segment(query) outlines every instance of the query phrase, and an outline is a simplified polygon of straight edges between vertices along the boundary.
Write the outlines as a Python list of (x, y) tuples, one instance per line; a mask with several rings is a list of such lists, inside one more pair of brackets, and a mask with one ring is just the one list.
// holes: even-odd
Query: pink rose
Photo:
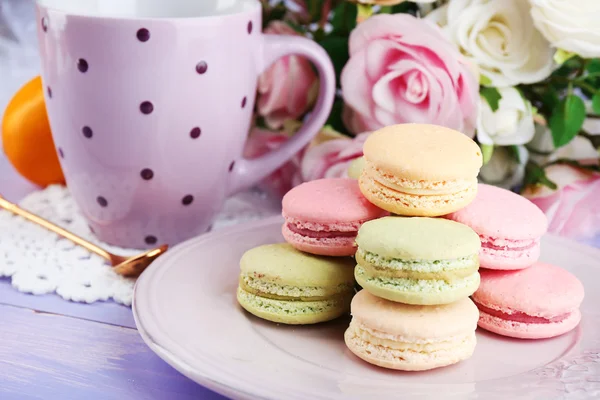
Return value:
[(349, 45), (350, 59), (342, 72), (341, 85), (345, 101), (354, 111), (354, 115), (346, 116), (345, 121), (351, 121), (354, 129), (374, 131), (385, 126), (401, 123), (428, 123), (440, 125), (461, 131), (472, 137), (475, 130), (479, 98), (479, 86), (476, 78), (454, 46), (445, 38), (437, 26), (407, 14), (379, 14), (359, 24), (351, 34)]
[(600, 235), (600, 173), (593, 172), (562, 164), (556, 164), (547, 167), (545, 171), (548, 178), (558, 185), (557, 190), (552, 190), (546, 187), (527, 187), (523, 194), (545, 212), (549, 221), (549, 231), (564, 236), (580, 240), (588, 240)]
[[(286, 120), (299, 118), (308, 111), (314, 100), (315, 90), (318, 78), (310, 62), (304, 58), (293, 54), (277, 61), (259, 77), (258, 84), (257, 110), (260, 115), (264, 117), (268, 126), (274, 129), (280, 129)], [(298, 35), (289, 25), (281, 21), (273, 21), (265, 30), (265, 34)]]
[[(302, 182), (300, 171), (300, 162), (303, 151), (279, 169), (263, 180), (259, 186), (273, 196), (277, 197), (281, 197), (292, 188)], [(244, 152), (244, 157), (251, 159), (259, 157), (281, 146), (290, 136), (279, 132), (274, 132), (258, 128), (253, 128), (248, 139)]]
[(324, 178), (347, 177), (347, 171), (352, 161), (363, 155), (363, 145), (370, 133), (364, 133), (352, 138), (330, 140), (308, 149), (305, 153), (301, 163), (301, 171), (303, 180), (308, 181)]

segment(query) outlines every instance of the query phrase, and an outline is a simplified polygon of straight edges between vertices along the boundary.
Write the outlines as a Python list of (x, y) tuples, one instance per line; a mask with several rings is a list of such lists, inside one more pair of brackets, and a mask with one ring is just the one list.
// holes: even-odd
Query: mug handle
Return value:
[(291, 54), (304, 56), (312, 62), (318, 70), (320, 85), (319, 96), (316, 104), (308, 120), (298, 132), (277, 149), (258, 158), (250, 160), (244, 159), (236, 160), (232, 172), (229, 190), (230, 195), (250, 187), (259, 182), (287, 162), (313, 139), (324, 125), (331, 111), (335, 94), (335, 72), (330, 58), (322, 47), (309, 39), (300, 37), (279, 35), (263, 35), (263, 56), (264, 64), (261, 72), (265, 70), (278, 59)]

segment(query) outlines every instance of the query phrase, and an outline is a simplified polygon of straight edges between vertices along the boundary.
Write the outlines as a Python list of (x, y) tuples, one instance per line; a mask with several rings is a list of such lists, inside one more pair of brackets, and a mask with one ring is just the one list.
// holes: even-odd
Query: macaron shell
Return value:
[(355, 273), (355, 278), (359, 285), (365, 290), (378, 297), (395, 302), (413, 305), (438, 305), (449, 304), (468, 297), (472, 295), (477, 289), (480, 282), (480, 278), (478, 272), (460, 282), (460, 285), (454, 286), (443, 281), (438, 282), (445, 288), (440, 288), (437, 281), (410, 279), (397, 279), (387, 284), (382, 283), (375, 279), (370, 279), (361, 274), (361, 269), (357, 267)]
[(479, 236), (470, 228), (462, 224), (444, 219), (426, 218), (410, 218), (394, 216), (396, 217), (387, 217), (367, 222), (361, 226), (356, 241), (361, 249), (378, 255), (382, 257), (406, 260), (438, 260), (455, 259), (478, 254), (480, 247)]
[(582, 283), (571, 273), (557, 266), (540, 262), (538, 262), (528, 268), (515, 271), (500, 271), (480, 269), (481, 283), (478, 290), (473, 294), (473, 300), (483, 306), (510, 314), (515, 311), (521, 312), (531, 316), (546, 318), (552, 318), (578, 309), (584, 297), (584, 289)]
[(338, 257), (345, 256), (351, 256), (355, 254), (356, 250), (355, 237), (315, 238), (301, 235), (290, 230), (285, 223), (282, 227), (282, 234), (285, 240), (297, 250), (317, 255)]
[(349, 178), (330, 178), (316, 180), (304, 183), (290, 190), (283, 198), (282, 205), (284, 215), (300, 220), (321, 223), (361, 222), (379, 217), (387, 213), (368, 201), (361, 193), (357, 181)]
[(354, 285), (353, 270), (355, 264), (351, 258), (340, 258), (324, 257), (300, 252), (288, 243), (279, 243), (260, 246), (247, 251), (240, 260), (241, 273), (259, 279), (276, 282), (280, 285), (318, 287), (335, 287), (345, 284), (350, 286)]
[(540, 256), (541, 248), (540, 244), (537, 245), (529, 249), (521, 251), (511, 250), (493, 250), (482, 247), (479, 254), (480, 264), (482, 268), (501, 270), (517, 270), (526, 268), (537, 262)]
[(466, 207), (446, 216), (446, 218), (468, 225), (480, 235), (495, 238), (504, 238), (518, 240), (539, 238), (546, 233), (548, 224), (545, 214), (534, 204), (526, 198), (508, 190), (485, 184), (479, 184), (476, 198)]
[(363, 147), (365, 159), (391, 174), (414, 180), (428, 180), (441, 181), (476, 177), (482, 164), (482, 155), (478, 145), (471, 139), (460, 132), (440, 126), (425, 124), (401, 124), (386, 127), (373, 132), (367, 139)]
[(246, 291), (238, 287), (237, 294), (237, 299), (239, 304), (248, 312), (262, 319), (277, 323), (296, 325), (312, 324), (329, 321), (335, 319), (348, 312), (351, 299), (351, 294), (345, 297), (339, 297), (333, 300), (309, 301), (310, 302), (277, 300), (257, 296)]
[(574, 310), (569, 317), (559, 322), (538, 324), (534, 323), (525, 323), (505, 320), (495, 316), (493, 316), (481, 311), (478, 326), (491, 332), (505, 336), (523, 339), (536, 339), (549, 338), (561, 335), (574, 329), (579, 323), (581, 319), (581, 314), (579, 310)]
[(471, 335), (470, 340), (448, 343), (453, 346), (451, 349), (429, 353), (425, 352), (406, 351), (389, 349), (381, 346), (375, 346), (354, 335), (352, 331), (348, 329), (344, 336), (345, 343), (349, 350), (358, 357), (371, 364), (390, 369), (408, 371), (422, 371), (451, 365), (471, 357), (474, 351), (476, 343), (476, 338), (474, 333)]
[(473, 302), (468, 297), (464, 297), (457, 301), (449, 304), (432, 306), (416, 306), (388, 301), (373, 295), (367, 291), (362, 290), (354, 296), (351, 305), (351, 312), (353, 317), (371, 329), (392, 335), (419, 340), (444, 339), (448, 337), (463, 336), (475, 331), (479, 315), (479, 311)]

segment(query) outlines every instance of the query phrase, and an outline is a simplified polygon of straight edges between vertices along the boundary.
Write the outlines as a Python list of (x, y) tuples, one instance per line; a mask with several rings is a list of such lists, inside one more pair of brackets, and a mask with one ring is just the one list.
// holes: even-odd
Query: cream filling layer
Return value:
[(444, 180), (440, 181), (414, 180), (404, 179), (385, 172), (368, 162), (364, 173), (369, 177), (378, 183), (390, 189), (403, 193), (418, 195), (436, 195), (453, 194), (467, 190), (471, 187), (477, 185), (477, 178), (467, 179)]
[(246, 275), (240, 275), (240, 286), (245, 290), (258, 296), (281, 300), (298, 301), (316, 301), (321, 300), (335, 296), (352, 293), (353, 289), (353, 285), (339, 285), (336, 287), (314, 287), (308, 286), (304, 287), (284, 285), (263, 279), (259, 279)]
[(381, 357), (392, 360), (396, 359), (411, 360), (416, 361), (422, 358), (427, 359), (432, 356), (439, 356), (443, 357), (453, 355), (458, 349), (471, 350), (464, 352), (468, 353), (474, 349), (476, 342), (475, 330), (463, 336), (450, 337), (443, 340), (427, 343), (407, 342), (405, 338), (392, 336), (382, 337), (375, 335), (371, 331), (364, 329), (356, 324), (351, 323), (346, 333), (346, 337), (358, 344), (368, 352), (372, 352)]

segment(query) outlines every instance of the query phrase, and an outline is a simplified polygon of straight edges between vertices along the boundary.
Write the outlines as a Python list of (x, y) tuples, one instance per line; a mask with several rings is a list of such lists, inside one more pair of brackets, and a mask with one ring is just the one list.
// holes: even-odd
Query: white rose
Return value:
[(531, 6), (531, 13), (535, 25), (551, 43), (554, 47), (577, 54), (585, 58), (594, 58), (600, 56), (600, 0), (579, 0), (575, 1), (557, 0), (530, 0)]
[(536, 125), (536, 132), (532, 141), (528, 143), (527, 147), (532, 153), (532, 159), (539, 164), (543, 164), (555, 161), (559, 159), (569, 159), (579, 161), (594, 159), (598, 158), (597, 150), (593, 146), (590, 140), (581, 136), (575, 136), (568, 144), (557, 149), (554, 146), (552, 136), (550, 129), (545, 126), (540, 125)]
[(532, 108), (531, 104), (523, 98), (516, 88), (509, 87), (498, 89), (502, 97), (499, 102), (498, 109), (494, 112), (486, 100), (482, 97), (479, 111), (477, 137), (480, 143), (488, 145), (519, 145), (528, 143), (534, 137), (535, 131)]
[(515, 149), (508, 147), (496, 147), (489, 162), (482, 167), (480, 171), (479, 180), (485, 183), (501, 187), (507, 189), (512, 189), (522, 183), (525, 175), (525, 167), (529, 159), (529, 154), (527, 150), (524, 146), (516, 146)]
[(554, 68), (553, 51), (548, 41), (534, 28), (527, 1), (521, 0), (453, 0), (449, 4), (430, 13), (426, 18), (442, 27), (452, 42), (456, 44), (464, 55), (478, 65), (485, 85), (503, 87), (538, 82), (549, 76)]

